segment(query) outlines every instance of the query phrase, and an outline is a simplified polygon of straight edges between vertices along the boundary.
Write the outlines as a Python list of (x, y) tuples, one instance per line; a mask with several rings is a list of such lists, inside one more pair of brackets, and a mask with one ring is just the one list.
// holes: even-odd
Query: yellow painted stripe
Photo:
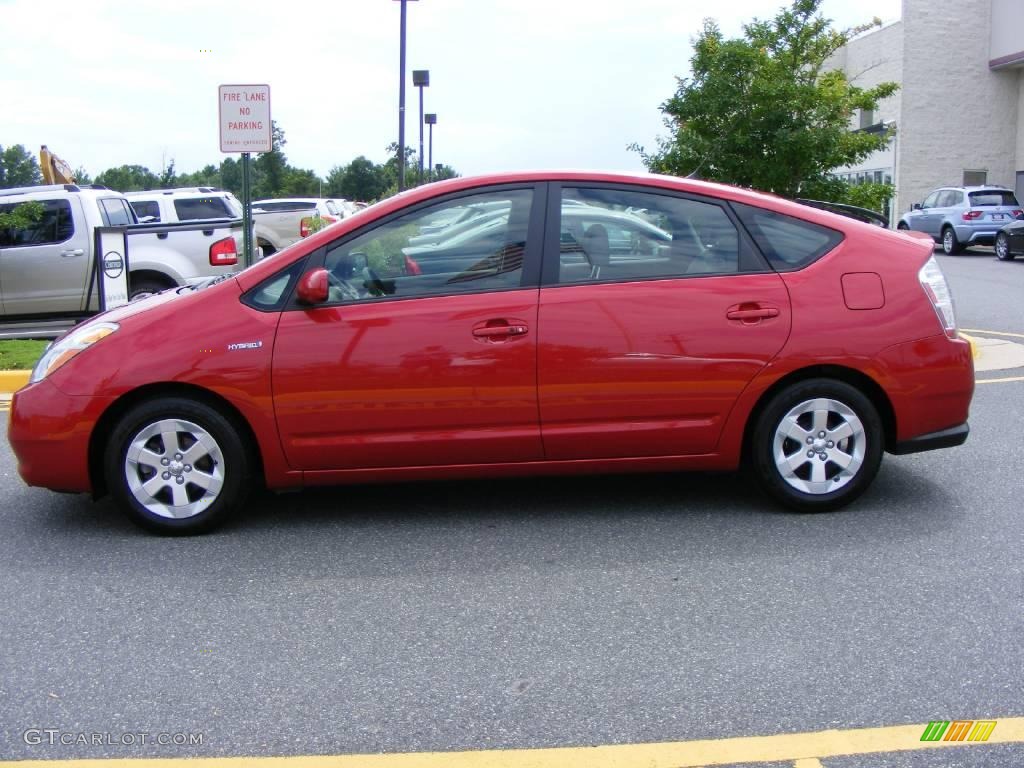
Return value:
[[(138, 768), (143, 765), (154, 768), (362, 768), (688, 768), (763, 762), (803, 761), (801, 768), (814, 766), (813, 760), (822, 758), (931, 749), (984, 749), (983, 745), (970, 742), (922, 742), (920, 738), (927, 724), (923, 724), (680, 742), (537, 749), (323, 756), (262, 757), (98, 759), (0, 762), (0, 766), (16, 766), (20, 768)], [(999, 718), (986, 744), (1024, 743), (1024, 717)]]
[(27, 384), (31, 375), (31, 371), (27, 370), (11, 370), (9, 371), (0, 371), (0, 392), (14, 392), (23, 387)]
[(1024, 334), (1020, 333), (996, 331), (976, 329), (961, 329), (961, 331), (968, 333), (986, 334), (1000, 336), (1007, 336), (1017, 338), (1024, 338)]
[(974, 338), (970, 336), (966, 333), (960, 332), (960, 337), (968, 342), (970, 346), (972, 354), (972, 358), (975, 360), (979, 359), (981, 352)]

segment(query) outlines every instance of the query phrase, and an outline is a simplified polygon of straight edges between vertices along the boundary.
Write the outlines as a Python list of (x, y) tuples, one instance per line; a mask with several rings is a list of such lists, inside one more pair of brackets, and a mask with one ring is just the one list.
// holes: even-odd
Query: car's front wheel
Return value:
[(904, 231), (908, 231), (909, 227), (906, 223), (901, 221), (902, 222), (899, 222), (897, 226), (897, 230)]
[(1008, 237), (1005, 232), (1000, 232), (997, 236), (995, 243), (995, 252), (998, 260), (1009, 261), (1014, 259), (1014, 255), (1010, 250)]
[(763, 488), (774, 498), (792, 509), (803, 512), (822, 512), (839, 508), (856, 499), (872, 482), (880, 465), (884, 444), (883, 424), (874, 405), (862, 392), (847, 383), (830, 379), (811, 379), (792, 384), (775, 395), (760, 412), (752, 435), (751, 458), (756, 475)]
[(177, 397), (167, 397), (144, 402), (125, 414), (113, 430), (105, 451), (105, 472), (108, 489), (120, 507), (134, 522), (151, 531), (174, 535), (203, 533), (221, 524), (244, 500), (250, 484), (251, 462), (234, 424), (204, 402)]
[(947, 226), (942, 233), (942, 248), (944, 253), (948, 255), (953, 255), (958, 253), (962, 250), (962, 246), (959, 241), (953, 227)]

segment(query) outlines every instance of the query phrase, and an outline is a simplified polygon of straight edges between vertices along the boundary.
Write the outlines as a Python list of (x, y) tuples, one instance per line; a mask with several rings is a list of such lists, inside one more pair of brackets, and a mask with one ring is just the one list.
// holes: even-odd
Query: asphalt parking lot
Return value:
[[(843, 512), (808, 517), (777, 510), (739, 475), (670, 475), (445, 483), (344, 488), (257, 499), (247, 514), (213, 536), (164, 540), (137, 531), (106, 502), (24, 487), (5, 440), (0, 454), (0, 760), (45, 760), (110, 757), (276, 756), (575, 748), (533, 761), (455, 762), (442, 754), (435, 764), (602, 765), (586, 747), (714, 740), (908, 726), (939, 720), (995, 720), (991, 742), (907, 752), (922, 743), (906, 729), (864, 736), (878, 752), (843, 757), (839, 740), (797, 738), (788, 752), (735, 740), (691, 754), (683, 743), (646, 761), (641, 747), (624, 746), (619, 765), (712, 765), (700, 757), (735, 747), (733, 764), (839, 768), (878, 766), (1007, 766), (1024, 764), (1024, 737), (998, 744), (1000, 734), (1024, 734), (1024, 564), (1024, 479), (1024, 367), (979, 371), (968, 444), (957, 449), (886, 459), (877, 481), (861, 501)], [(1024, 342), (1024, 259), (1004, 264), (982, 249), (939, 259), (954, 289), (961, 325), (975, 337)], [(159, 734), (201, 738), (201, 743), (153, 744)]]

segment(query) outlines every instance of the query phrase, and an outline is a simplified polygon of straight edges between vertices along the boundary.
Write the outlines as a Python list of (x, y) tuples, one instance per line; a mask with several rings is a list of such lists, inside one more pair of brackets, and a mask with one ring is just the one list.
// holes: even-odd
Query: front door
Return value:
[[(43, 213), (41, 219), (25, 227), (0, 232), (0, 285), (5, 315), (20, 315), (82, 312), (91, 261), (91, 232), (84, 226), (79, 199), (71, 198), (42, 201)], [(14, 208), (14, 204), (2, 204), (0, 210), (7, 212)], [(72, 205), (77, 209), (74, 216)]]
[[(275, 409), (284, 449), (293, 468), (311, 470), (516, 462), (543, 459), (537, 414), (536, 381), (537, 314), (540, 233), (530, 219), (542, 215), (542, 196), (531, 187), (491, 190), (427, 205), (341, 238), (318, 253), (311, 265), (321, 261), (330, 274), (330, 301), (318, 307), (293, 306), (282, 313), (274, 345), (273, 382)], [(472, 249), (473, 238), (460, 238), (457, 249), (445, 249), (443, 239), (431, 253), (417, 252), (418, 262), (410, 257), (408, 242), (430, 221), (445, 220), (451, 209), (488, 201), (504, 201), (506, 214), (498, 240), (492, 228), (480, 233), (478, 251)]]
[(706, 454), (714, 451), (725, 419), (742, 390), (784, 345), (790, 330), (790, 304), (783, 280), (758, 257), (727, 207), (712, 199), (634, 191), (627, 188), (566, 188), (562, 190), (561, 221), (557, 233), (549, 227), (540, 305), (539, 398), (543, 441), (548, 459), (574, 459)]

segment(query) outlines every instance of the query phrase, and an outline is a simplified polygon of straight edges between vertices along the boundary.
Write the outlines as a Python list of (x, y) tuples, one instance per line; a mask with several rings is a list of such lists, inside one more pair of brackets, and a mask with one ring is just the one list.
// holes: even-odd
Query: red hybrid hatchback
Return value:
[(771, 496), (799, 511), (831, 510), (852, 501), (873, 481), (884, 451), (899, 454), (963, 444), (974, 383), (971, 351), (958, 334), (950, 292), (929, 243), (781, 199), (730, 187), (666, 177), (538, 172), (461, 179), (429, 185), (388, 199), (239, 273), (196, 289), (178, 288), (90, 319), (52, 345), (12, 404), (9, 436), (26, 483), (62, 491), (110, 493), (134, 521), (161, 533), (191, 533), (210, 529), (239, 507), (254, 484), (280, 489), (324, 484), (532, 474), (735, 469), (744, 462)]

